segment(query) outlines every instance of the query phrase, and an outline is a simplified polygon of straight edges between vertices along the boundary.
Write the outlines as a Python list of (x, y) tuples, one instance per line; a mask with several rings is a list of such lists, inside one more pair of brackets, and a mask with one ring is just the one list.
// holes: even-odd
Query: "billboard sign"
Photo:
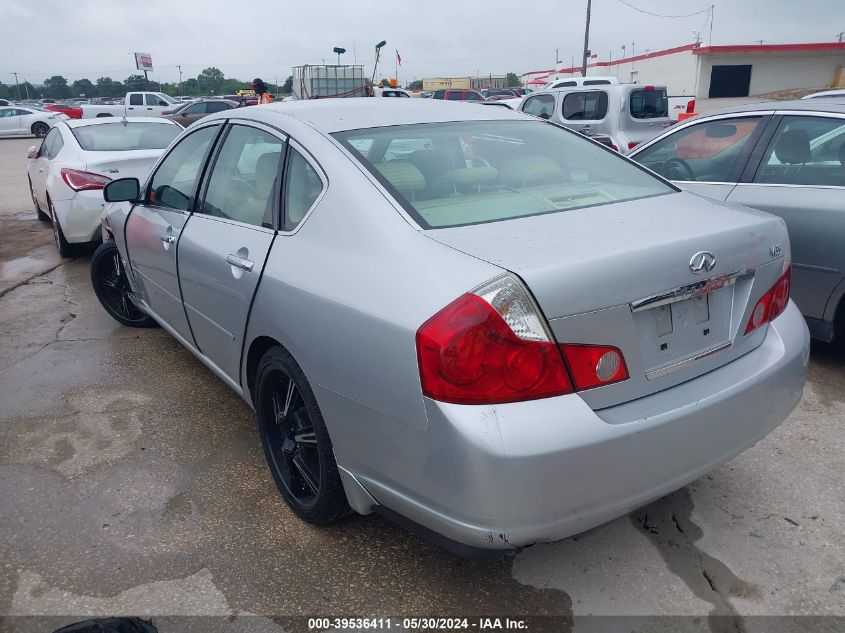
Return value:
[(447, 89), (451, 88), (458, 89), (467, 89), (471, 88), (471, 77), (460, 77), (458, 78), (423, 78), (423, 90), (430, 91), (441, 89)]
[(135, 52), (136, 68), (142, 71), (153, 71), (153, 65), (150, 53), (143, 53)]

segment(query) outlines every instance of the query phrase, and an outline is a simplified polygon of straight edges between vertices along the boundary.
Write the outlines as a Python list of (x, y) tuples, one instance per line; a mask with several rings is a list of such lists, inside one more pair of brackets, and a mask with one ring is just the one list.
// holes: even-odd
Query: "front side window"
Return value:
[(608, 108), (608, 98), (607, 93), (600, 91), (591, 91), (587, 92), (575, 92), (567, 94), (563, 100), (563, 117), (567, 120), (601, 120), (606, 116)]
[(816, 186), (845, 186), (845, 119), (807, 116), (785, 116), (779, 126), (754, 177), (754, 182), (769, 184), (786, 184)]
[(56, 135), (52, 143), (50, 144), (48, 152), (48, 158), (52, 160), (52, 159), (56, 158), (59, 153), (62, 149), (64, 144), (63, 138), (60, 132), (54, 128)]
[(762, 120), (760, 116), (707, 121), (678, 130), (636, 154), (635, 160), (670, 180), (712, 182), (731, 182), (736, 174), (734, 173), (737, 162)]
[(209, 113), (215, 113), (234, 108), (231, 104), (224, 102), (219, 101), (215, 102), (206, 102), (206, 111)]
[(143, 94), (134, 93), (136, 94), (130, 94), (130, 99), (129, 104), (133, 106), (139, 106), (143, 105)]
[(545, 119), (550, 119), (554, 111), (554, 107), (555, 99), (553, 95), (539, 95), (528, 98), (523, 106), (522, 111), (528, 114)]
[(50, 131), (44, 139), (40, 147), (38, 152), (37, 157), (49, 157), (49, 151), (51, 146), (55, 140), (56, 136), (60, 133), (54, 126)]
[(193, 204), (197, 181), (208, 150), (219, 129), (219, 126), (209, 126), (196, 131), (182, 139), (173, 149), (159, 166), (151, 181), (146, 194), (146, 203), (152, 205), (185, 211), (189, 210)]
[(478, 93), (474, 92), (470, 92), (466, 93), (466, 100), (473, 101), (483, 101), (484, 99)]
[[(671, 193), (677, 190), (611, 152), (567, 130), (539, 121), (474, 121), (407, 125), (339, 132), (334, 135), (391, 193), (423, 228), (430, 229), (497, 221), (582, 208)], [(366, 157), (355, 150), (355, 143), (371, 138), (370, 149)], [(412, 151), (387, 153), (391, 148), (407, 142)]]
[(283, 140), (263, 130), (236, 124), (230, 129), (215, 162), (200, 212), (208, 215), (236, 221), (256, 226), (272, 225), (272, 217), (274, 194), (285, 144)]
[(632, 91), (629, 98), (630, 102), (630, 113), (633, 118), (640, 119), (665, 118), (669, 116), (668, 97), (665, 89), (658, 89), (646, 88)]
[(72, 128), (72, 133), (83, 150), (90, 151), (124, 151), (158, 149), (165, 149), (181, 132), (180, 126), (170, 123), (146, 122), (136, 122), (118, 123), (102, 123)]
[(451, 91), (446, 94), (446, 99), (449, 100), (462, 100), (462, 96), (460, 92), (455, 91)]
[(197, 103), (192, 105), (191, 105), (184, 109), (178, 114), (182, 115), (187, 115), (202, 114), (206, 113), (206, 103)]
[(284, 230), (293, 230), (301, 221), (314, 204), (324, 188), (323, 182), (316, 170), (297, 150), (291, 149), (289, 156), (289, 161), (286, 169), (287, 175), (285, 202), (285, 211)]

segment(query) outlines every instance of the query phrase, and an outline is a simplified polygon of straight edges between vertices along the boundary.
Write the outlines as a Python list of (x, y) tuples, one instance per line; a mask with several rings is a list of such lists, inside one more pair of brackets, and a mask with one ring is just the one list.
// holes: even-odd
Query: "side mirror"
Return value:
[(108, 183), (103, 190), (103, 196), (106, 202), (132, 202), (137, 201), (140, 196), (140, 184), (138, 178), (121, 178)]
[(38, 158), (37, 157), (39, 149), (38, 147), (33, 145), (28, 149), (27, 154), (27, 158), (32, 159)]

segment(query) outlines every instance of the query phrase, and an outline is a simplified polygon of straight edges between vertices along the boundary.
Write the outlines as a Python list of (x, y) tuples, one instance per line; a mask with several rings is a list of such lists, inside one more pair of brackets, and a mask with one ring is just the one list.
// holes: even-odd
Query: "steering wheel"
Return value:
[(662, 175), (668, 179), (672, 180), (689, 181), (696, 181), (695, 175), (689, 164), (685, 160), (675, 157), (665, 160), (661, 168)]

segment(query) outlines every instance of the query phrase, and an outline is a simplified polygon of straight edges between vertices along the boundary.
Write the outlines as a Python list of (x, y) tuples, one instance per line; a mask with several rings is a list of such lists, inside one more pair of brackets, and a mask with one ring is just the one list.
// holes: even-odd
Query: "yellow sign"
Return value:
[(423, 91), (430, 91), (442, 89), (471, 89), (471, 77), (460, 77), (458, 78), (423, 78)]
[(246, 96), (255, 94), (254, 90), (252, 89), (241, 89), (237, 91), (238, 96)]

